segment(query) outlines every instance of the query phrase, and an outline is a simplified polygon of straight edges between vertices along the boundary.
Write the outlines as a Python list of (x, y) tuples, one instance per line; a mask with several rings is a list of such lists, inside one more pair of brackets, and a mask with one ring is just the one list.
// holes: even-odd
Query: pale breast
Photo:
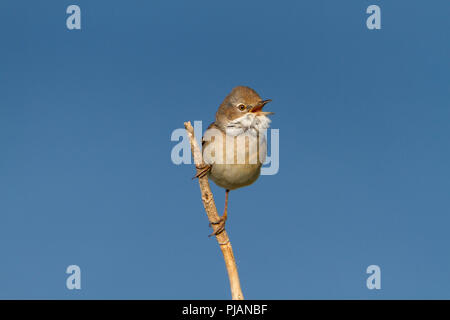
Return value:
[(205, 132), (204, 139), (205, 142), (203, 152), (204, 162), (213, 166), (209, 174), (209, 178), (214, 181), (217, 185), (230, 190), (249, 185), (256, 181), (260, 174), (261, 165), (265, 160), (267, 152), (267, 143), (264, 135), (258, 135), (247, 133), (235, 136), (227, 135), (222, 131), (214, 128), (210, 128)]
[(233, 190), (242, 187), (247, 186), (253, 183), (259, 178), (261, 165), (258, 164), (254, 165), (242, 165), (236, 164), (232, 165), (226, 164), (214, 164), (211, 169), (209, 173), (209, 178), (214, 181), (217, 185), (226, 189)]

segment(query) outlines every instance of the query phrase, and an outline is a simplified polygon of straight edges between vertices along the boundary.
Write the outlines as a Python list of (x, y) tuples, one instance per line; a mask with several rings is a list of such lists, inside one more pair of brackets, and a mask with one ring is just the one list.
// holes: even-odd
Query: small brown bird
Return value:
[(230, 190), (234, 190), (254, 183), (258, 178), (267, 153), (267, 144), (264, 132), (269, 126), (271, 120), (266, 116), (274, 113), (262, 111), (263, 107), (272, 100), (263, 100), (253, 89), (243, 86), (238, 86), (233, 89), (218, 108), (215, 120), (207, 129), (202, 139), (203, 157), (206, 166), (195, 177), (199, 178), (206, 175), (219, 186), (226, 189), (224, 212), (219, 222), (220, 226), (212, 235), (218, 234), (224, 230), (227, 218), (228, 196)]

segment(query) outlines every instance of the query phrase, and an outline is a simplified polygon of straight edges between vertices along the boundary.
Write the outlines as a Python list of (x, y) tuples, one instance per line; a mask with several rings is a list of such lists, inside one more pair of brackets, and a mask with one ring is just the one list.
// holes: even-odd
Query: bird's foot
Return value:
[(211, 169), (211, 165), (199, 165), (201, 166), (196, 166), (197, 170), (197, 174), (191, 179), (199, 178), (199, 179), (203, 177), (208, 174), (208, 173)]
[(209, 223), (209, 227), (212, 227), (214, 225), (218, 225), (218, 226), (217, 230), (210, 234), (209, 237), (217, 235), (221, 233), (225, 230), (225, 226), (226, 218), (222, 217), (220, 217), (220, 218), (217, 222), (213, 222)]

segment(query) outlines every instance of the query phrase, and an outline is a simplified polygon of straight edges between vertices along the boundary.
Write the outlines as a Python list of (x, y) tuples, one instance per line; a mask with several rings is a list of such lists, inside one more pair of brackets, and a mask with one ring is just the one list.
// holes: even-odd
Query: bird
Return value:
[(269, 127), (271, 121), (268, 116), (275, 113), (263, 111), (263, 107), (272, 100), (268, 99), (263, 100), (255, 90), (246, 86), (238, 86), (233, 88), (220, 105), (215, 116), (215, 120), (207, 129), (202, 138), (202, 152), (204, 163), (194, 178), (201, 178), (205, 175), (217, 185), (225, 189), (225, 200), (224, 211), (218, 222), (212, 223), (220, 225), (210, 236), (216, 235), (225, 230), (225, 226), (228, 216), (228, 198), (230, 190), (235, 190), (252, 184), (260, 177), (261, 167), (265, 160), (267, 153), (267, 141), (264, 133)]

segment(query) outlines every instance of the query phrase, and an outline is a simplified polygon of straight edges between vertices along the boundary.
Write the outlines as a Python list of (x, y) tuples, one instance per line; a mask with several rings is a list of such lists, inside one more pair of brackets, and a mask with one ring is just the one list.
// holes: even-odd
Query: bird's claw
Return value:
[(225, 220), (222, 216), (218, 221), (209, 223), (209, 227), (212, 227), (212, 225), (219, 225), (219, 226), (216, 231), (215, 231), (208, 236), (209, 237), (217, 235), (221, 233), (225, 230), (225, 226), (226, 218)]

